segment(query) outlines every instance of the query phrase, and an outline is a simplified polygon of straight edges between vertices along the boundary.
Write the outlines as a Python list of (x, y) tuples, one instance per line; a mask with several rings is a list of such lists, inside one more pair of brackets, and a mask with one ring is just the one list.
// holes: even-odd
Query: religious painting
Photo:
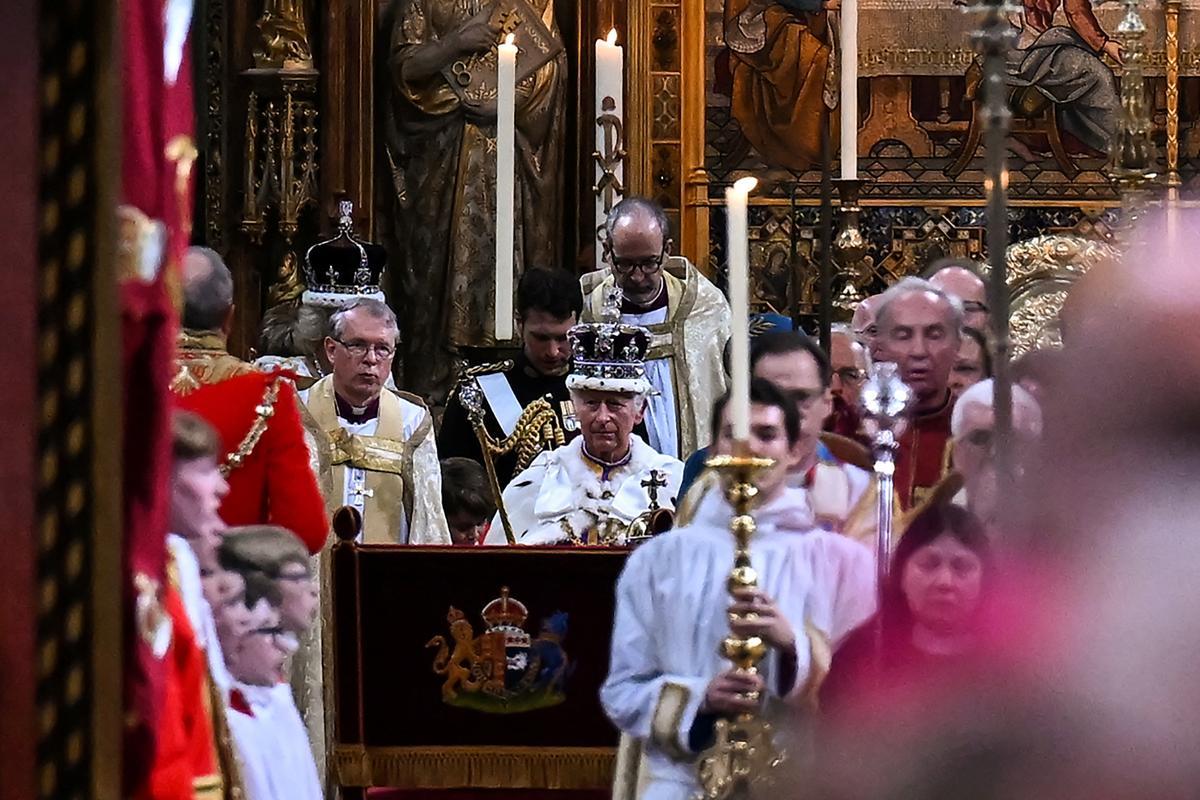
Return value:
[[(1101, 25), (1088, 0), (1024, 0), (1021, 13), (1015, 23), (1017, 38), (1008, 60), (1008, 81), (1015, 89), (1009, 101), (1024, 119), (1046, 112), (1051, 116), (1049, 134), (1051, 148), (1061, 145), (1067, 137), (1088, 155), (1106, 157), (1115, 140), (1120, 107), (1116, 78), (1111, 64), (1121, 64), (1124, 57), (1123, 48)], [(1013, 148), (1017, 156), (1026, 162), (1035, 162), (1038, 157), (1026, 148), (1020, 137), (1014, 137)], [(1055, 24), (1055, 16), (1060, 7), (1065, 11), (1065, 24)]]
[(758, 0), (725, 0), (722, 30), (725, 46), (714, 59), (713, 92), (728, 97), (731, 116), (735, 119), (745, 140), (769, 165), (801, 172), (821, 159), (821, 130), (830, 101), (836, 102), (836, 75), (827, 16), (821, 12), (820, 2), (807, 6), (799, 0), (769, 3)]
[[(942, 257), (984, 259), (984, 164), (981, 62), (970, 39), (981, 18), (967, 0), (859, 0), (857, 155), (863, 186), (862, 232), (867, 244), (866, 259), (851, 265), (834, 264), (834, 318), (845, 317), (856, 300)], [(705, 0), (703, 26), (705, 74), (703, 167), (707, 176), (708, 264), (720, 280), (724, 262), (724, 191), (743, 174), (760, 178), (749, 212), (753, 302), (762, 310), (816, 314), (820, 230), (821, 120), (830, 120), (832, 173), (839, 168), (839, 2), (822, 11), (818, 0)], [(1115, 35), (1125, 9), (1118, 3), (1091, 4), (1085, 0), (1026, 0), (1008, 16), (1015, 45), (1007, 57), (1007, 102), (1013, 115), (1007, 149), (1011, 241), (1052, 232), (1109, 237), (1118, 200), (1109, 169), (1121, 114), (1120, 81), (1126, 55)], [(1160, 175), (1168, 172), (1168, 149), (1186, 190), (1200, 172), (1200, 138), (1194, 127), (1200, 111), (1200, 37), (1187, 23), (1192, 3), (1184, 3), (1179, 37), (1178, 132), (1169, 148), (1165, 42), (1167, 9), (1160, 0), (1139, 6), (1146, 25), (1144, 69)]]
[[(970, 39), (980, 17), (962, 0), (859, 0), (859, 172), (870, 180), (863, 197), (894, 202), (983, 200), (981, 66)], [(820, 186), (819, 127), (822, 110), (838, 107), (838, 15), (813, 6), (770, 0), (706, 0), (704, 27), (707, 70), (705, 167), (709, 176), (709, 198), (719, 202), (727, 185), (745, 173), (760, 177), (759, 198), (815, 200)], [(1114, 203), (1117, 197), (1106, 170), (1120, 115), (1119, 84), (1124, 55), (1115, 33), (1124, 10), (1116, 3), (1093, 6), (1086, 0), (1027, 0), (1010, 18), (1015, 44), (1008, 57), (1009, 106), (1014, 115), (1008, 149), (1011, 197), (1017, 202), (1069, 201)], [(1185, 24), (1181, 30), (1180, 172), (1185, 183), (1197, 174), (1193, 129), (1196, 118), (1197, 35)], [(1165, 137), (1166, 102), (1163, 4), (1153, 1), (1140, 6), (1148, 29), (1145, 40), (1147, 84), (1158, 141)], [(837, 167), (837, 134), (834, 130), (833, 163)], [(1160, 151), (1160, 172), (1166, 173), (1165, 153)]]

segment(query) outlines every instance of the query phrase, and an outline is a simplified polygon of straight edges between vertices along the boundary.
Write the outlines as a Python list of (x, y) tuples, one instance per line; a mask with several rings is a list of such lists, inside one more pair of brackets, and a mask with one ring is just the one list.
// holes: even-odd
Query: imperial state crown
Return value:
[(567, 380), (567, 388), (639, 394), (647, 394), (652, 390), (646, 375), (645, 362), (651, 343), (651, 333), (643, 327), (619, 323), (622, 292), (616, 287), (609, 289), (605, 299), (601, 322), (577, 324), (568, 333), (573, 355), (573, 369)]
[(334, 238), (314, 244), (306, 253), (304, 266), (306, 287), (302, 301), (310, 305), (339, 306), (351, 299), (362, 297), (384, 301), (385, 297), (381, 287), (381, 279), (386, 268), (387, 254), (383, 246), (358, 239), (353, 232), (353, 202), (341, 199), (338, 205), (339, 210), (338, 233)]

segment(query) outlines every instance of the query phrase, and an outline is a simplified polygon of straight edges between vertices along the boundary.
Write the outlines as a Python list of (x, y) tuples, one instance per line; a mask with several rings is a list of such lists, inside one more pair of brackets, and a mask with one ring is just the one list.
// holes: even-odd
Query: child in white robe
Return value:
[(226, 657), (232, 680), (227, 717), (240, 764), (247, 800), (322, 800), (323, 794), (306, 728), (296, 707), (285, 672), (288, 659), (297, 648), (297, 635), (282, 624), (282, 595), (277, 579), (248, 568), (241, 573), (245, 581), (245, 598), (253, 617), (250, 629)]

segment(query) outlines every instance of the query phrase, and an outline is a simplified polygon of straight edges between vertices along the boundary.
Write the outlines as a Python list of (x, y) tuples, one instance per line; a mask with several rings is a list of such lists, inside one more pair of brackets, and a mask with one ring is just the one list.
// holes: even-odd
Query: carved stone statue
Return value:
[[(563, 130), (566, 63), (551, 0), (395, 0), (389, 63), (392, 91), (388, 111), (387, 149), (394, 185), (397, 258), (403, 297), (401, 312), (405, 383), (414, 392), (433, 397), (449, 386), (454, 348), (493, 346), (496, 172), (495, 47), (504, 34), (528, 25), (524, 38), (518, 30), (516, 123), (515, 278), (528, 266), (561, 264)], [(484, 75), (491, 82), (491, 96), (475, 89)], [(523, 74), (521, 65), (542, 62), (534, 71)]]

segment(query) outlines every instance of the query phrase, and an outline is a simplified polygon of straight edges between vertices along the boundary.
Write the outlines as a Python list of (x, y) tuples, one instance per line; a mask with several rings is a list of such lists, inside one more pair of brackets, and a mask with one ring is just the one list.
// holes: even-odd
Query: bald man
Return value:
[(959, 299), (962, 304), (964, 313), (964, 326), (984, 332), (988, 331), (987, 285), (974, 269), (952, 262), (938, 268), (939, 261), (932, 266), (937, 267), (929, 278), (929, 282), (937, 289)]
[(301, 410), (288, 373), (266, 374), (229, 353), (226, 344), (234, 313), (232, 276), (218, 253), (208, 248), (189, 247), (183, 262), (183, 326), (178, 343), (175, 374), (171, 387), (180, 408), (196, 413), (216, 429), (221, 443), (219, 462), (229, 484), (229, 492), (222, 503), (220, 514), (227, 525), (274, 524), (288, 528), (299, 536), (313, 554), (324, 546), (328, 530), (322, 494), (310, 463)]
[(593, 324), (602, 320), (605, 304), (613, 288), (621, 289), (620, 322), (649, 328), (653, 339), (645, 370), (653, 389), (645, 413), (647, 443), (659, 453), (681, 459), (710, 443), (711, 406), (726, 390), (723, 350), (730, 337), (730, 307), (723, 293), (685, 259), (671, 257), (668, 218), (658, 203), (640, 197), (627, 197), (615, 206), (607, 219), (604, 252), (606, 268), (580, 277), (585, 299), (582, 320)]
[(895, 477), (896, 494), (905, 510), (921, 503), (945, 476), (950, 435), (950, 422), (954, 399), (949, 387), (949, 379), (961, 343), (963, 311), (961, 302), (921, 278), (909, 277), (899, 281), (880, 297), (876, 318), (877, 332), (876, 341), (881, 360), (896, 363), (902, 379), (913, 391), (915, 399), (907, 425), (900, 438)]

